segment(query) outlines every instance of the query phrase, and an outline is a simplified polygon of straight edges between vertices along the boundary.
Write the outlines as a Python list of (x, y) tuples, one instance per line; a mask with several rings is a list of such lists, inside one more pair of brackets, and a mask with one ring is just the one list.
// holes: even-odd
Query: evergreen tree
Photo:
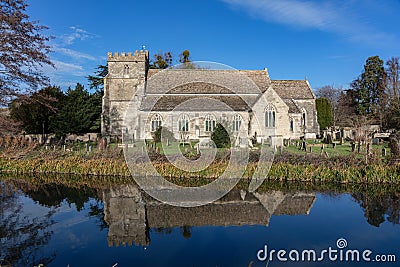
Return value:
[(95, 75), (91, 75), (87, 76), (87, 78), (89, 82), (89, 86), (91, 89), (95, 89), (97, 91), (103, 91), (104, 83), (104, 78), (108, 73), (108, 66), (106, 65), (98, 65), (95, 72)]
[(64, 135), (68, 133), (76, 133), (99, 132), (100, 128), (101, 104), (101, 98), (102, 100), (101, 92), (95, 92), (94, 94), (90, 94), (79, 82), (74, 89), (68, 88), (65, 99), (65, 103), (57, 115), (56, 128), (56, 133), (59, 135)]
[(319, 98), (317, 99), (316, 100), (316, 105), (318, 121), (321, 130), (325, 129), (331, 126), (333, 121), (332, 110), (329, 100), (325, 98)]
[(360, 77), (354, 80), (351, 84), (351, 89), (354, 91), (353, 96), (353, 100), (356, 106), (357, 114), (367, 116), (373, 118), (377, 118), (382, 112), (385, 107), (386, 98), (386, 74), (383, 63), (385, 63), (377, 56), (373, 56), (368, 58), (364, 66), (364, 70)]
[(217, 123), (217, 124), (214, 130), (211, 135), (211, 139), (215, 144), (217, 147), (218, 148), (230, 147), (231, 141), (230, 142), (230, 137), (228, 133), (224, 127), (221, 123)]
[(11, 118), (23, 124), (22, 127), (25, 132), (38, 134), (43, 132), (50, 133), (54, 131), (56, 126), (55, 123), (55, 118), (59, 109), (62, 107), (64, 101), (65, 95), (59, 87), (51, 86), (42, 89), (30, 96), (21, 96), (13, 101), (10, 105), (10, 114)]

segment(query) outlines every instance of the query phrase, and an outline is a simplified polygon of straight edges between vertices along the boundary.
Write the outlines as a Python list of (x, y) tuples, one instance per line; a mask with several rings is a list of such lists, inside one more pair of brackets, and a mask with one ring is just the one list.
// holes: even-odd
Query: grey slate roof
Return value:
[[(232, 111), (230, 110), (239, 111), (248, 111), (252, 109), (250, 108), (258, 97), (254, 96), (247, 96), (241, 97), (237, 95), (216, 96), (214, 95), (209, 96), (187, 95), (171, 95), (157, 96), (147, 95), (141, 105), (140, 110), (147, 111), (170, 111), (174, 110), (189, 111)], [(247, 100), (250, 104), (245, 103)]]
[[(222, 110), (249, 111), (262, 92), (263, 94), (271, 85), (275, 92), (279, 95), (289, 108), (289, 113), (301, 113), (293, 100), (300, 99), (314, 99), (315, 97), (310, 86), (306, 80), (270, 80), (267, 70), (219, 70), (197, 69), (174, 69), (160, 70), (150, 69), (147, 74), (146, 95), (141, 104), (140, 110), (146, 110), (171, 111), (186, 101), (196, 99), (195, 104), (190, 106), (180, 106), (181, 110), (201, 111)], [(228, 106), (216, 105), (214, 101), (207, 101), (211, 99), (224, 103)], [(199, 99), (199, 93), (204, 97)]]
[[(221, 89), (217, 86), (227, 88), (226, 92), (231, 91), (235, 92), (237, 94), (257, 94), (265, 92), (270, 85), (270, 81), (268, 73), (266, 70), (247, 70), (243, 71), (233, 70), (218, 70), (196, 69), (168, 69), (163, 71), (155, 70), (148, 70), (147, 79), (146, 94), (156, 94), (165, 93), (178, 86), (182, 92), (192, 91), (186, 87), (187, 84), (192, 85), (194, 84), (205, 83), (216, 85), (214, 89), (218, 89), (215, 93), (220, 93), (219, 89)], [(193, 93), (199, 93), (201, 92), (195, 91)], [(200, 87), (196, 87), (195, 89), (200, 89)]]
[(272, 87), (276, 92), (282, 99), (314, 99), (315, 97), (313, 93), (311, 88), (306, 80), (271, 80), (271, 83)]
[(289, 113), (301, 113), (301, 112), (297, 106), (292, 99), (283, 99), (284, 103), (289, 107)]

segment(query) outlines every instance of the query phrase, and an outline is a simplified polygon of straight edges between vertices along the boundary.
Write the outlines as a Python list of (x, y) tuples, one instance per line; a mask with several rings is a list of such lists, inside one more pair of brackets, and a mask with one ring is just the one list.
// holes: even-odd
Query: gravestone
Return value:
[(391, 134), (389, 138), (389, 144), (390, 150), (393, 156), (397, 158), (400, 157), (400, 148), (399, 139), (400, 139), (398, 134)]

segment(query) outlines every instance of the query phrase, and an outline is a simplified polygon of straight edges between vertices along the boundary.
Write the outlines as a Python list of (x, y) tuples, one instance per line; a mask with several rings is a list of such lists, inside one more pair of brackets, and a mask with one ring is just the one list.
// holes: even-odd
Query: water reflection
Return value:
[[(304, 184), (267, 184), (261, 192), (251, 193), (241, 190), (234, 190), (220, 200), (205, 206), (190, 208), (174, 207), (159, 202), (151, 198), (135, 185), (103, 186), (92, 188), (87, 186), (73, 187), (56, 184), (29, 183), (18, 180), (9, 179), (0, 183), (0, 260), (1, 267), (6, 261), (16, 266), (34, 266), (40, 264), (59, 266), (74, 266), (91, 265), (93, 259), (83, 259), (85, 254), (99, 251), (96, 258), (101, 258), (102, 266), (112, 266), (117, 261), (104, 263), (117, 251), (126, 253), (118, 259), (127, 258), (125, 263), (129, 267), (129, 258), (140, 259), (139, 263), (151, 262), (147, 257), (159, 257), (171, 253), (180, 244), (184, 251), (186, 245), (195, 246), (199, 249), (199, 254), (191, 254), (187, 256), (210, 254), (208, 261), (220, 258), (210, 252), (226, 247), (230, 249), (226, 253), (231, 254), (232, 242), (237, 246), (236, 252), (244, 260), (254, 258), (254, 253), (267, 241), (277, 247), (285, 247), (286, 241), (306, 240), (299, 247), (308, 247), (307, 240), (317, 244), (346, 233), (357, 232), (351, 242), (363, 244), (375, 236), (379, 239), (392, 238), (390, 242), (382, 244), (380, 248), (392, 247), (391, 242), (397, 242), (396, 229), (384, 222), (399, 224), (400, 212), (400, 191), (393, 187), (382, 188), (377, 186), (358, 190), (340, 187), (307, 188)], [(176, 252), (175, 266), (183, 255)], [(272, 217), (276, 215), (310, 215), (310, 216), (286, 216)], [(212, 241), (199, 241), (199, 237), (208, 238)], [(140, 246), (149, 246), (145, 254)], [(366, 240), (357, 241), (355, 237), (365, 237)], [(262, 233), (268, 233), (268, 240), (262, 237)], [(116, 246), (131, 246), (125, 250)], [(228, 236), (227, 241), (222, 240)]]
[(395, 193), (385, 194), (373, 196), (360, 192), (352, 194), (353, 198), (357, 201), (364, 210), (365, 217), (367, 218), (368, 223), (374, 226), (379, 227), (386, 220), (394, 224), (400, 224), (400, 192)]
[(135, 185), (124, 185), (105, 190), (103, 194), (105, 219), (109, 226), (108, 239), (109, 246), (130, 245), (134, 244), (144, 246), (148, 246), (150, 242), (149, 229), (154, 228), (160, 232), (168, 232), (168, 228), (180, 227), (185, 238), (190, 237), (190, 226), (230, 226), (253, 225), (269, 225), (271, 215), (292, 215), (309, 214), (316, 198), (315, 193), (306, 193), (302, 192), (290, 193), (275, 191), (260, 193), (251, 193), (240, 190), (234, 190), (221, 199), (208, 205), (190, 208), (177, 207), (158, 202), (144, 193)]
[(11, 266), (12, 263), (16, 266), (33, 266), (40, 263), (47, 264), (51, 262), (55, 257), (55, 253), (44, 253), (42, 249), (49, 241), (52, 234), (51, 226), (55, 223), (51, 218), (54, 213), (54, 209), (47, 209), (41, 210), (34, 216), (30, 216), (30, 211), (25, 208), (19, 198), (18, 189), (11, 184), (5, 184), (0, 182), (0, 235), (1, 243), (0, 252), (1, 266)]

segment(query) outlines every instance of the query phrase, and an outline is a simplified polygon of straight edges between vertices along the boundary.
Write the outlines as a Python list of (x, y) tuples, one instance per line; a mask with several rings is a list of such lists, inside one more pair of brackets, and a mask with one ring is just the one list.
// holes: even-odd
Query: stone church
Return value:
[(246, 143), (252, 137), (263, 143), (268, 141), (281, 146), (283, 139), (315, 138), (319, 131), (315, 101), (316, 98), (307, 80), (271, 80), (267, 70), (243, 70), (195, 68), (188, 69), (180, 68), (161, 70), (149, 68), (149, 52), (141, 50), (134, 53), (108, 53), (108, 74), (104, 80), (104, 92), (102, 112), (102, 135), (111, 138), (119, 138), (128, 136), (133, 139), (151, 139), (151, 134), (160, 126), (168, 128), (174, 135), (176, 139), (187, 139), (198, 140), (204, 138), (209, 138), (217, 123), (221, 122), (233, 133), (245, 130), (247, 138)]

